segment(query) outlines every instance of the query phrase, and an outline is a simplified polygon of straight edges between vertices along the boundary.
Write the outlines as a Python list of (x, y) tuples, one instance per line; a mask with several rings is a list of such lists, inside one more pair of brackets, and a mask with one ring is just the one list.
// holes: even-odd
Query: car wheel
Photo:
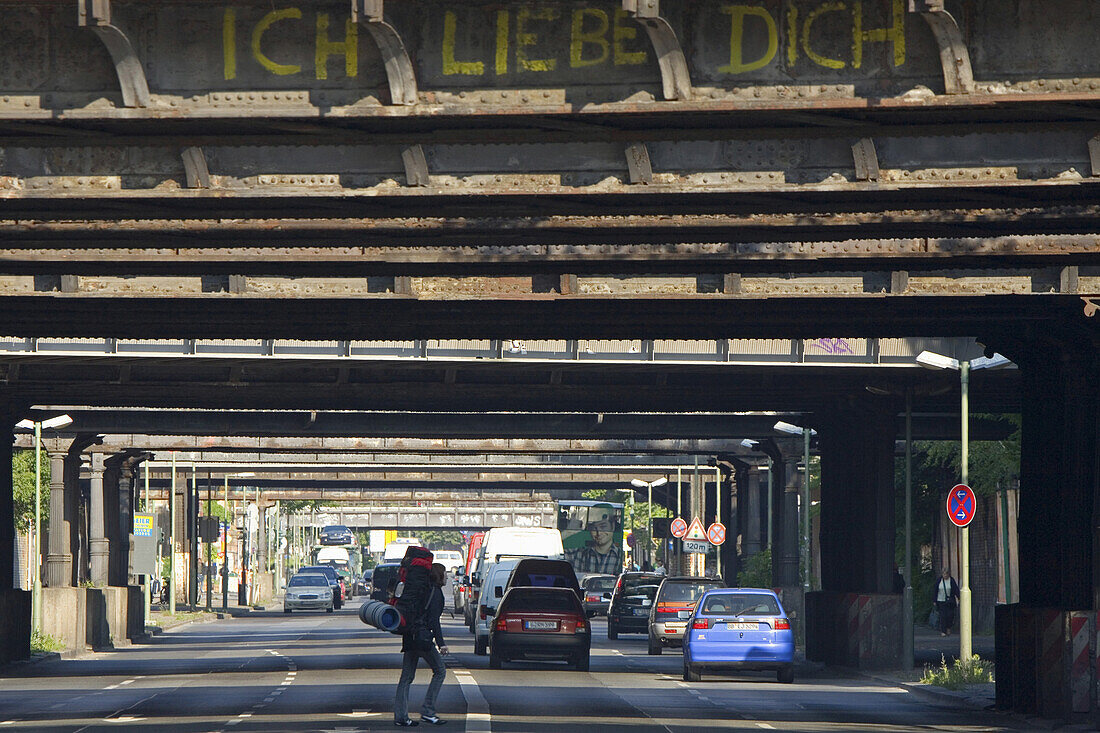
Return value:
[(480, 656), (485, 656), (487, 653), (488, 645), (487, 640), (481, 640), (475, 637), (475, 642), (474, 649), (475, 655)]
[(690, 682), (699, 682), (701, 679), (701, 674), (693, 667), (685, 663), (683, 670), (683, 680)]
[(786, 684), (790, 684), (794, 682), (794, 670), (792, 665), (787, 665), (777, 671), (777, 679), (779, 683)]
[(334, 607), (330, 605), (326, 610), (327, 613), (333, 613), (334, 611)]
[(609, 640), (616, 640), (618, 637), (618, 630), (616, 625), (609, 620), (607, 630), (607, 636)]
[(574, 662), (575, 669), (578, 671), (587, 672), (590, 668), (590, 653), (584, 653), (576, 656)]
[(492, 669), (501, 669), (503, 660), (501, 656), (494, 650), (490, 650), (489, 655), (489, 667)]
[(650, 634), (648, 644), (648, 655), (661, 655), (662, 651), (662, 646), (660, 641)]
[(286, 615), (287, 614), (291, 613), (292, 609), (288, 608), (284, 608), (283, 611)]

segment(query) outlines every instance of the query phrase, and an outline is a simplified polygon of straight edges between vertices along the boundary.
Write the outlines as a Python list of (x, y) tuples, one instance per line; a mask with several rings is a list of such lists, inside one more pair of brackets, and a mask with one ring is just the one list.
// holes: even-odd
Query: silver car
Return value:
[(289, 613), (294, 610), (324, 610), (330, 613), (334, 612), (334, 596), (327, 576), (317, 573), (299, 573), (292, 577), (286, 587), (283, 604), (283, 613)]

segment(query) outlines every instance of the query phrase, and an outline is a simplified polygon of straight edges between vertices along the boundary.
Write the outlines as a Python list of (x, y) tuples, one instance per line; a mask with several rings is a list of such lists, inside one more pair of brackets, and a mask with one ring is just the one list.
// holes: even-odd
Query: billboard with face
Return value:
[(623, 569), (623, 505), (604, 502), (582, 501), (571, 502), (561, 501), (558, 508), (558, 528), (561, 533), (566, 557), (572, 564), (576, 573), (601, 573), (618, 575)]

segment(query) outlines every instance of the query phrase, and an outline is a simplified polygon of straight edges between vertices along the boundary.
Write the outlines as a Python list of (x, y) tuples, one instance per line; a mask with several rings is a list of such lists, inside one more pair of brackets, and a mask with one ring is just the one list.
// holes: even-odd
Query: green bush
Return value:
[(959, 659), (949, 666), (941, 656), (941, 665), (937, 667), (926, 667), (920, 681), (926, 684), (936, 685), (953, 690), (958, 690), (972, 684), (994, 683), (993, 664), (981, 659), (978, 655), (974, 655), (968, 660)]
[(41, 632), (41, 630), (36, 629), (32, 631), (31, 640), (31, 652), (36, 653), (55, 652), (64, 649), (64, 644), (58, 639), (48, 634)]
[(770, 548), (753, 555), (748, 559), (743, 568), (737, 575), (737, 586), (751, 588), (772, 588), (772, 565)]

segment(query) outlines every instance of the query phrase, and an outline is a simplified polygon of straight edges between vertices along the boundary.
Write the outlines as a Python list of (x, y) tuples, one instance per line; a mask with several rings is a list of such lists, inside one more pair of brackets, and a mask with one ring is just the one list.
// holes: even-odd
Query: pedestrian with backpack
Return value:
[[(409, 690), (414, 678), (419, 660), (424, 659), (432, 670), (433, 674), (424, 699), (420, 721), (432, 725), (442, 725), (446, 722), (436, 715), (435, 704), (446, 675), (446, 669), (443, 658), (449, 651), (442, 635), (440, 619), (444, 606), (442, 587), (445, 581), (445, 566), (436, 562), (429, 567), (426, 597), (422, 602), (416, 599), (419, 614), (416, 620), (407, 622), (402, 638), (403, 665), (396, 692), (394, 713), (396, 726), (403, 727), (418, 726), (418, 722), (409, 718), (408, 711)], [(408, 609), (412, 606), (412, 598), (408, 604), (394, 604)], [(411, 616), (410, 610), (402, 610), (407, 619)]]

